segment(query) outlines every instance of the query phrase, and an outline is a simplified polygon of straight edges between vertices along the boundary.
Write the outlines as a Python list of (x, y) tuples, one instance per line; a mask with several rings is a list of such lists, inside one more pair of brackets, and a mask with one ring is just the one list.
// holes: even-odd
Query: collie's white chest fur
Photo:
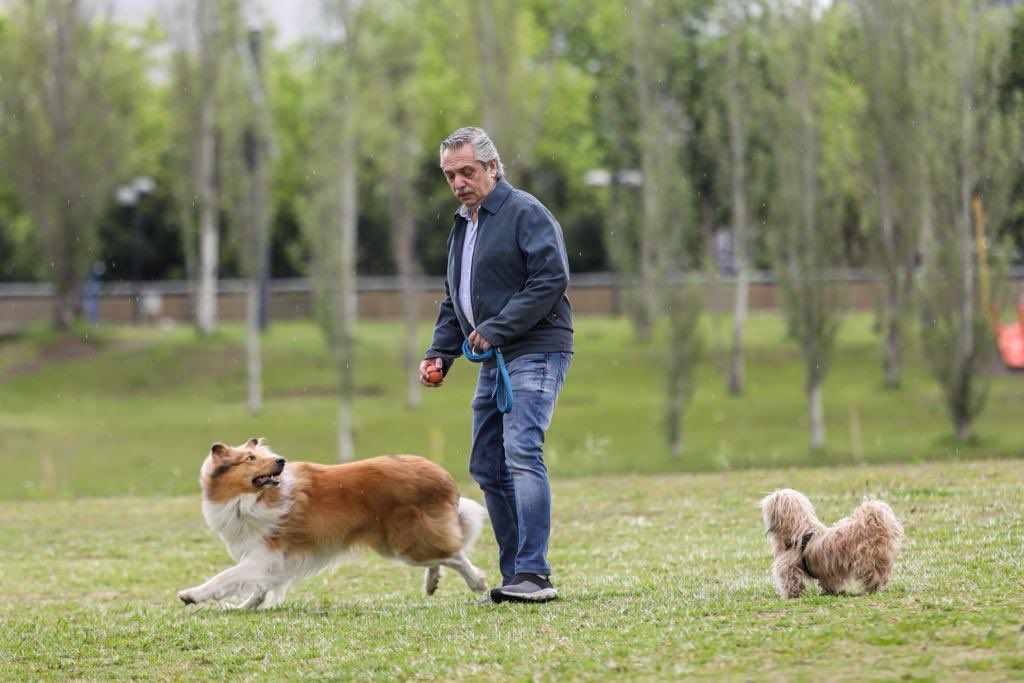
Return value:
[(202, 503), (202, 510), (204, 518), (211, 529), (221, 537), (233, 559), (239, 561), (253, 550), (262, 547), (264, 541), (277, 530), (283, 517), (288, 511), (292, 479), (285, 470), (281, 477), (281, 499), (277, 505), (269, 506), (260, 501), (259, 494), (253, 493), (242, 494), (225, 503), (218, 503), (203, 498)]

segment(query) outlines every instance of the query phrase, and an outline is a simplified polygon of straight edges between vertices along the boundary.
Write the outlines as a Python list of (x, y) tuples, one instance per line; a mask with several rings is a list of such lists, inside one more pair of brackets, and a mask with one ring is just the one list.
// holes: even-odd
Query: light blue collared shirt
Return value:
[(458, 303), (471, 327), (476, 328), (472, 307), (471, 290), (472, 261), (476, 242), (479, 217), (477, 213), (477, 221), (472, 220), (470, 210), (463, 204), (459, 209), (458, 214), (467, 220), (467, 230), (462, 250), (459, 289), (457, 293)]

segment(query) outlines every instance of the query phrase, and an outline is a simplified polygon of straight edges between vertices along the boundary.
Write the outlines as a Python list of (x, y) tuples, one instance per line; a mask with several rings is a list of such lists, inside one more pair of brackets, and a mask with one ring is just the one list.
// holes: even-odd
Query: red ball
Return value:
[(440, 369), (434, 368), (427, 372), (426, 377), (427, 381), (434, 384), (440, 383), (443, 378), (443, 374)]

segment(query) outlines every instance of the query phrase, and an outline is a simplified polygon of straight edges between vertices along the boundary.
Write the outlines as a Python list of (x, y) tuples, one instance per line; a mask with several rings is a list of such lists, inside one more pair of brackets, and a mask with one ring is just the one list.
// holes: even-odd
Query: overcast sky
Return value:
[[(286, 43), (291, 42), (309, 32), (320, 23), (318, 19), (321, 0), (254, 0), (259, 12), (258, 20), (272, 22), (277, 28), (279, 40)], [(153, 15), (160, 19), (174, 14), (174, 8), (180, 5), (181, 0), (86, 0), (87, 4), (97, 8), (112, 7), (116, 18), (132, 23), (142, 23), (148, 16)], [(12, 0), (0, 0), (0, 7), (11, 4)]]

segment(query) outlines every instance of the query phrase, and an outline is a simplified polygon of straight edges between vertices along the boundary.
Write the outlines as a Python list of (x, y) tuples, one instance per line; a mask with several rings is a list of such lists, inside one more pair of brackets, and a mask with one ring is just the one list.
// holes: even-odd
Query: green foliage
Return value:
[(923, 154), (928, 174), (923, 187), (928, 196), (933, 234), (924, 246), (925, 275), (921, 282), (924, 347), (933, 371), (944, 390), (951, 420), (958, 437), (967, 438), (986, 401), (989, 377), (977, 371), (990, 363), (994, 353), (991, 305), (999, 300), (1001, 266), (1006, 256), (997, 237), (998, 227), (1007, 210), (1011, 174), (1020, 170), (1021, 120), (1018, 111), (1005, 112), (999, 107), (997, 85), (1007, 43), (998, 33), (1006, 29), (1002, 14), (966, 1), (939, 6), (931, 5), (915, 19), (946, 40), (935, 41), (920, 62), (938, 77), (918, 94), (930, 115), (923, 120)]
[(22, 208), (32, 222), (58, 295), (55, 323), (66, 327), (74, 320), (79, 280), (94, 255), (97, 222), (125, 168), (134, 131), (136, 103), (134, 89), (143, 79), (138, 51), (115, 26), (90, 21), (78, 4), (51, 2), (15, 4), (10, 11), (10, 21), (4, 23), (0, 52), (0, 154), (5, 172)]
[[(739, 3), (747, 15), (736, 24), (727, 16), (734, 4), (721, 0), (678, 0), (650, 4), (663, 17), (638, 46), (652, 49), (656, 59), (638, 72), (627, 26), (644, 7), (579, 0), (514, 2), (489, 0), (468, 7), (458, 1), (384, 0), (359, 6), (373, 33), (360, 50), (379, 59), (362, 60), (355, 89), (366, 104), (357, 115), (362, 144), (359, 159), (359, 268), (362, 273), (393, 273), (386, 206), (390, 183), (382, 170), (386, 153), (381, 135), (393, 126), (374, 105), (396, 101), (408, 110), (403, 131), (408, 139), (402, 157), (415, 186), (420, 255), (428, 272), (438, 273), (453, 200), (436, 173), (436, 143), (455, 127), (469, 123), (489, 124), (516, 182), (544, 200), (563, 224), (573, 269), (633, 271), (638, 205), (633, 187), (591, 188), (583, 183), (585, 172), (599, 167), (614, 171), (640, 168), (641, 108), (636, 91), (637, 76), (651, 76), (687, 105), (684, 129), (683, 163), (700, 217), (712, 227), (726, 220), (731, 199), (723, 182), (727, 166), (721, 103), (726, 30), (742, 30), (742, 49), (747, 66), (742, 98), (749, 127), (751, 222), (767, 219), (767, 208), (783, 191), (775, 166), (776, 142), (788, 132), (768, 111), (783, 94), (771, 73), (785, 53), (767, 28), (793, 3)], [(200, 73), (187, 36), (195, 3), (183, 3), (162, 29), (155, 20), (139, 29), (121, 29), (116, 44), (130, 39), (136, 49), (114, 48), (120, 85), (103, 90), (126, 100), (111, 107), (127, 117), (118, 146), (124, 165), (113, 180), (120, 183), (141, 173), (155, 177), (181, 208), (158, 202), (146, 234), (186, 233), (167, 268), (147, 267), (146, 273), (188, 273), (195, 193), (187, 178), (194, 174), (195, 149), (186, 140), (197, 129), (196, 96), (208, 79), (219, 89), (224, 210), (223, 273), (238, 274), (237, 185), (241, 126), (245, 119), (244, 72), (226, 31), (225, 59), (216, 76)], [(823, 83), (818, 103), (824, 140), (819, 153), (827, 174), (820, 189), (835, 198), (831, 208), (840, 224), (843, 257), (856, 265), (869, 265), (875, 197), (865, 183), (864, 154), (872, 151), (863, 113), (870, 74), (890, 84), (910, 83), (895, 95), (941, 83), (923, 52), (911, 58), (911, 70), (900, 75), (895, 51), (919, 43), (931, 51), (937, 44), (925, 11), (908, 40), (888, 40), (874, 53), (858, 36), (856, 10), (845, 2), (814, 15), (826, 34), (817, 56)], [(322, 113), (313, 102), (323, 95), (323, 83), (314, 77), (316, 58), (310, 42), (286, 45), (267, 39), (268, 88), (278, 151), (272, 171), (273, 265), (276, 275), (306, 274), (310, 252), (308, 241), (298, 228), (300, 208), (317, 180), (312, 129)], [(39, 278), (45, 261), (25, 234), (28, 209), (20, 196), (14, 205), (0, 209), (0, 243), (11, 255), (4, 278)], [(1008, 104), (1019, 80), (1019, 40), (999, 29), (1010, 17), (1009, 9), (986, 7), (982, 31), (1000, 51), (1008, 46), (998, 82), (978, 83)], [(127, 219), (102, 206), (108, 228), (90, 257), (123, 259), (115, 232), (129, 230)], [(918, 118), (908, 114), (900, 97), (890, 96), (883, 117), (898, 124), (948, 115), (949, 102), (939, 100)], [(685, 242), (689, 261), (704, 261), (704, 235), (697, 233)], [(999, 216), (1000, 227), (1020, 243), (1018, 209)], [(759, 268), (771, 265), (759, 230), (750, 256)], [(893, 190), (910, 207), (920, 193), (902, 180)], [(860, 59), (884, 53), (879, 67), (862, 73)], [(6, 21), (7, 46), (15, 45), (19, 21)], [(497, 26), (497, 38), (482, 48), (483, 29)], [(230, 25), (236, 0), (221, 1)], [(25, 5), (14, 3), (5, 12), (16, 16)], [(900, 153), (915, 149), (903, 135)]]
[[(0, 577), (0, 679), (188, 679), (531, 680), (692, 679), (845, 680), (1016, 679), (1024, 667), (1020, 651), (1020, 617), (1024, 604), (1019, 587), (1024, 465), (1013, 462), (753, 471), (741, 473), (555, 481), (551, 559), (561, 600), (541, 606), (503, 605), (474, 606), (464, 584), (450, 572), (430, 599), (420, 592), (422, 571), (368, 555), (347, 558), (335, 573), (297, 583), (282, 607), (260, 613), (184, 608), (174, 594), (229, 566), (223, 544), (203, 524), (194, 476), (187, 496), (142, 498), (130, 496), (51, 503), (0, 503), (5, 532), (4, 571)], [(847, 515), (868, 494), (888, 500), (906, 528), (906, 540), (887, 591), (873, 596), (808, 597), (785, 602), (774, 593), (769, 574), (770, 557), (756, 503), (768, 490), (786, 486), (806, 491), (826, 523)], [(487, 528), (471, 557), (494, 581), (497, 551)], [(479, 499), (474, 487), (463, 485), (463, 493)]]

